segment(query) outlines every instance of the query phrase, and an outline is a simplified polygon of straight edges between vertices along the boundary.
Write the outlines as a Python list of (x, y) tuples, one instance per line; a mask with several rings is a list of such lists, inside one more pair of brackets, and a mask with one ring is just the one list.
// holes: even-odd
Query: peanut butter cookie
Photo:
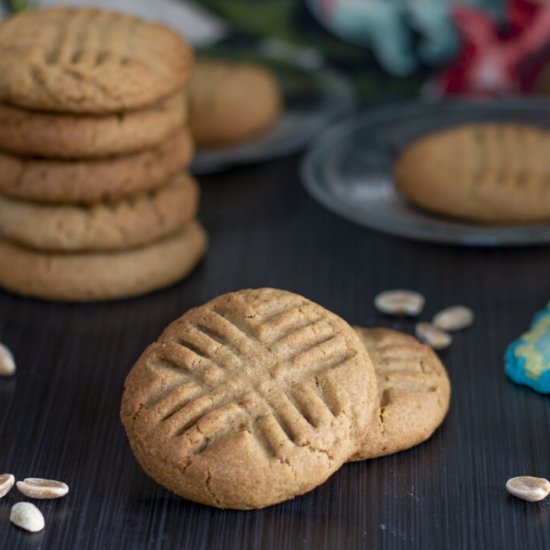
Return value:
[(184, 498), (222, 508), (249, 509), (265, 507), (303, 494), (322, 483), (356, 452), (368, 429), (376, 397), (375, 374), (365, 347), (353, 329), (335, 314), (296, 294), (277, 289), (256, 289), (228, 293), (188, 312), (168, 326), (157, 341), (148, 347), (127, 377), (120, 415), (136, 458), (147, 473), (158, 482)]
[(79, 9), (61, 7), (48, 9), (27, 11), (5, 20), (0, 26), (0, 101), (32, 110), (101, 115), (145, 108), (173, 94), (184, 85), (190, 73), (193, 59), (192, 50), (180, 35), (166, 26), (115, 12), (88, 8)]

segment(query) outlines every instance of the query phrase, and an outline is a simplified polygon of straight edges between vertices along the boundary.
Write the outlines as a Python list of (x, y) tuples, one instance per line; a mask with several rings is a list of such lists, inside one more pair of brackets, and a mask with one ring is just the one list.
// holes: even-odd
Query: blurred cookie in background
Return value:
[(491, 122), (464, 125), (430, 134), (414, 142), (399, 155), (394, 168), (395, 183), (398, 191), (414, 205), (437, 214), (487, 224), (509, 224), (546, 222), (550, 220), (550, 195), (548, 185), (550, 174), (550, 163), (545, 152), (550, 144), (550, 132), (530, 124)]
[(277, 120), (282, 108), (282, 97), (277, 79), (270, 71), (256, 64), (223, 60), (200, 59), (197, 62), (189, 84), (189, 120), (191, 132), (199, 149), (237, 144), (252, 140), (270, 127)]

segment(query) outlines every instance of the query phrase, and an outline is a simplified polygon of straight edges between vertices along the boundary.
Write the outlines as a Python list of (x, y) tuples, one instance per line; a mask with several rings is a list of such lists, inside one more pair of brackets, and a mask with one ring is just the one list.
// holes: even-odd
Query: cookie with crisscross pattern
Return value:
[(414, 204), (435, 213), (486, 223), (504, 224), (509, 223), (532, 223), (550, 220), (550, 163), (547, 152), (550, 146), (550, 132), (542, 128), (516, 123), (480, 123), (460, 126), (428, 135), (413, 143), (403, 151), (397, 160), (395, 170), (395, 179), (398, 190)]
[(378, 328), (370, 329), (355, 327), (373, 362), (377, 379), (378, 397), (376, 410), (365, 438), (358, 452), (353, 456), (351, 460), (362, 460), (390, 454), (410, 448), (428, 439), (442, 422), (447, 413), (450, 400), (450, 383), (446, 370), (433, 350), (410, 336), (394, 330)]
[(258, 289), (228, 293), (189, 311), (170, 325), (156, 342), (147, 348), (127, 377), (121, 414), (134, 454), (146, 472), (159, 483), (183, 497), (217, 507), (243, 509), (261, 508), (300, 495), (322, 483), (356, 452), (368, 429), (376, 397), (374, 370), (366, 349), (353, 329), (335, 314), (296, 294), (276, 289)]
[(193, 55), (191, 49), (178, 33), (161, 24), (148, 22), (138, 18), (110, 11), (87, 8), (79, 9), (61, 7), (41, 10), (31, 10), (5, 20), (0, 26), (0, 100), (29, 109), (92, 114), (103, 114), (138, 109), (151, 105), (172, 94), (184, 85), (190, 73)]

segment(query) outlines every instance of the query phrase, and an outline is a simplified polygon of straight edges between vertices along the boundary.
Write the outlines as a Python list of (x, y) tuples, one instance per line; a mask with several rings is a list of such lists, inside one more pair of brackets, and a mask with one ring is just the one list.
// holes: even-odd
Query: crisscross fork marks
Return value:
[(48, 61), (50, 65), (56, 65), (62, 67), (66, 67), (74, 62), (82, 45), (83, 36), (90, 30), (90, 22), (93, 17), (93, 11), (85, 10), (67, 14), (59, 28), (58, 33), (48, 56)]
[(397, 357), (389, 357), (381, 356), (377, 362), (377, 371), (384, 373), (403, 371), (404, 372), (412, 372), (420, 374), (425, 373), (422, 367), (425, 357), (420, 355), (419, 355), (405, 358)]
[(160, 415), (161, 422), (167, 420), (185, 406), (193, 399), (199, 396), (202, 392), (202, 388), (193, 382), (186, 382), (182, 383), (181, 381), (173, 382), (154, 398), (146, 402), (146, 408), (153, 409)]
[(247, 344), (247, 347), (256, 348), (260, 347), (263, 349), (264, 345), (253, 331), (253, 327), (249, 326), (236, 316), (231, 314), (229, 311), (218, 311), (214, 309), (210, 311), (225, 325), (227, 331), (239, 333)]
[(202, 386), (210, 387), (221, 383), (229, 376), (229, 372), (221, 365), (210, 359), (206, 359), (197, 355), (186, 347), (176, 343), (169, 341), (159, 348), (157, 353), (161, 358), (169, 361), (185, 371), (189, 377)]
[[(383, 348), (377, 348), (374, 353), (377, 355), (376, 368), (377, 376), (399, 374), (422, 377), (426, 375), (432, 373), (433, 369), (426, 369), (429, 362), (425, 353), (420, 349), (415, 349), (415, 345), (407, 346), (399, 346)], [(394, 353), (399, 349), (401, 353)]]
[(355, 356), (355, 353), (349, 352), (345, 345), (345, 341), (340, 336), (332, 334), (331, 336), (321, 335), (320, 339), (301, 349), (296, 351), (292, 350), (288, 355), (284, 356), (273, 370), (276, 377), (280, 376), (283, 370), (288, 369), (297, 370), (301, 373), (302, 377), (311, 373), (311, 369), (314, 369), (325, 364), (334, 362), (334, 367), (338, 366), (339, 361), (343, 363)]
[(300, 303), (296, 303), (296, 301), (292, 300), (283, 305), (282, 307), (276, 308), (273, 311), (269, 311), (268, 315), (262, 319), (262, 325), (268, 325), (279, 319), (282, 319), (294, 312), (301, 309), (304, 305)]
[[(231, 379), (232, 387), (218, 386), (212, 391), (208, 393), (204, 391), (196, 397), (195, 401), (185, 403), (175, 408), (165, 420), (178, 416), (178, 429), (174, 432), (174, 436), (182, 436), (192, 429), (196, 422), (233, 404), (241, 402), (245, 396), (249, 396), (244, 400), (252, 403), (251, 408), (243, 407), (247, 412), (247, 422), (242, 424), (254, 425), (257, 419), (252, 415), (263, 407), (254, 406), (260, 400), (262, 404), (269, 407), (273, 422), (277, 422), (281, 426), (276, 441), (271, 441), (274, 432), (264, 433), (264, 437), (269, 441), (271, 449), (279, 449), (281, 441), (280, 436), (283, 432), (292, 443), (297, 444), (298, 434), (308, 426), (314, 426), (319, 422), (328, 420), (327, 410), (334, 417), (337, 413), (338, 407), (335, 403), (331, 403), (328, 396), (322, 394), (316, 394), (309, 406), (297, 405), (295, 400), (290, 398), (285, 392), (269, 381), (269, 377), (264, 373), (264, 383), (267, 387), (261, 383), (251, 388), (247, 378), (237, 379)], [(320, 377), (324, 374), (354, 357), (354, 352), (332, 357), (307, 373), (312, 378)], [(285, 403), (285, 410), (281, 413), (278, 404)], [(211, 432), (210, 437), (217, 441), (217, 435)], [(309, 390), (308, 395), (312, 397), (313, 391)]]
[(321, 326), (323, 325), (328, 326), (322, 317), (318, 317), (311, 319), (304, 317), (300, 321), (296, 321), (291, 327), (291, 328), (278, 335), (276, 339), (269, 343), (270, 349), (275, 349), (282, 343), (289, 340), (294, 336), (298, 336), (305, 333), (309, 329), (316, 326)]
[(386, 354), (389, 352), (399, 353), (403, 353), (405, 357), (410, 355), (411, 346), (406, 344), (395, 344), (395, 340), (391, 340), (386, 338), (380, 343), (376, 343), (376, 349), (378, 353), (382, 354)]
[(69, 63), (76, 64), (80, 62), (86, 52), (86, 45), (91, 34), (95, 34), (95, 27), (98, 22), (98, 11), (88, 11), (80, 17), (80, 21), (78, 25), (75, 25), (72, 48), (67, 53), (67, 58), (62, 61)]
[(471, 190), (474, 192), (485, 187), (506, 187), (512, 189), (523, 189), (528, 188), (543, 189), (549, 180), (545, 179), (543, 170), (538, 171), (534, 168), (539, 151), (543, 150), (544, 144), (548, 142), (548, 135), (542, 131), (522, 125), (503, 125), (488, 125), (475, 127), (472, 131), (473, 145), (476, 162), (474, 171), (472, 175)]
[(212, 354), (212, 358), (219, 354), (220, 350), (224, 350), (225, 360), (233, 366), (237, 365), (241, 367), (243, 360), (240, 350), (236, 349), (232, 346), (226, 344), (223, 338), (213, 332), (207, 327), (201, 324), (195, 323), (188, 329), (191, 331), (191, 335), (196, 342), (195, 345), (200, 346), (201, 341), (206, 345), (210, 344), (214, 346), (214, 351)]
[(298, 366), (308, 361), (315, 361), (324, 357), (334, 349), (334, 346), (338, 347), (339, 343), (341, 348), (343, 343), (340, 337), (332, 332), (329, 334), (322, 334), (315, 340), (313, 340), (305, 344), (303, 348), (297, 351), (292, 351), (290, 355), (284, 357), (283, 361), (289, 364)]
[[(221, 383), (227, 378), (227, 372), (222, 367), (210, 360), (205, 365), (200, 356), (196, 356), (202, 361), (197, 365), (191, 361), (185, 361), (185, 357), (180, 354), (174, 353), (176, 346), (183, 347), (178, 342), (170, 341), (163, 346), (159, 346), (156, 351), (157, 357), (155, 361), (148, 364), (155, 369), (168, 370), (172, 375), (176, 374), (177, 382), (171, 385), (175, 391), (178, 385), (190, 383), (195, 385), (197, 389), (194, 393), (195, 398), (199, 392), (205, 394), (211, 387)], [(165, 400), (169, 400), (173, 392), (164, 392), (159, 395), (152, 396), (146, 406), (149, 407), (163, 406)], [(188, 403), (188, 399), (186, 398), (174, 407), (174, 411), (180, 410)], [(173, 415), (162, 418), (165, 420)]]
[(472, 132), (474, 154), (476, 160), (471, 182), (471, 189), (474, 193), (483, 183), (485, 172), (486, 161), (484, 153), (484, 143), (483, 134), (481, 128), (475, 125)]
[(173, 434), (174, 437), (180, 437), (185, 435), (185, 438), (192, 440), (197, 431), (201, 430), (200, 425), (210, 425), (209, 434), (209, 438), (214, 440), (223, 427), (231, 422), (231, 416), (238, 415), (242, 418), (246, 416), (242, 408), (229, 397), (223, 399), (223, 396), (217, 395), (218, 400), (212, 400), (210, 396), (204, 396), (194, 401), (187, 407), (175, 412), (171, 417), (180, 413), (184, 413), (185, 423), (178, 428)]
[[(230, 434), (236, 437), (246, 437), (243, 432), (251, 434), (268, 455), (282, 459), (290, 445), (299, 446), (310, 445), (316, 438), (320, 425), (332, 425), (345, 406), (335, 385), (340, 370), (356, 357), (357, 351), (349, 348), (346, 338), (337, 331), (330, 320), (319, 316), (319, 311), (307, 304), (286, 303), (272, 315), (272, 303), (263, 304), (263, 315), (245, 301), (233, 298), (210, 307), (205, 306), (179, 325), (157, 344), (156, 354), (182, 370), (182, 379), (189, 385), (184, 392), (171, 384), (154, 402), (156, 416), (164, 423), (163, 431), (171, 438), (178, 438), (186, 452), (201, 453)], [(278, 327), (278, 338), (274, 344), (261, 336), (267, 319)]]
[(46, 65), (57, 65), (61, 55), (62, 48), (67, 36), (68, 28), (74, 20), (72, 13), (68, 11), (64, 11), (58, 19), (58, 24), (49, 26), (43, 30), (44, 34), (53, 33), (53, 39), (46, 40), (43, 42), (50, 47), (44, 48), (44, 60)]
[(503, 158), (501, 145), (502, 143), (495, 131), (494, 126), (476, 126), (464, 136), (468, 141), (469, 135), (473, 137), (472, 144), (468, 147), (468, 151), (473, 148), (477, 159), (476, 166), (472, 175), (470, 185), (471, 192), (475, 194), (486, 187), (490, 188), (503, 183), (502, 178), (502, 174), (499, 167), (502, 165)]
[(250, 431), (246, 417), (246, 412), (241, 409), (238, 404), (230, 403), (226, 406), (215, 410), (208, 413), (199, 419), (195, 425), (195, 432), (189, 439), (190, 441), (186, 449), (189, 456), (195, 456), (204, 452), (212, 446), (226, 438), (232, 436), (236, 433)]
[(303, 304), (288, 308), (273, 315), (269, 314), (267, 318), (263, 318), (261, 323), (257, 328), (257, 333), (263, 340), (272, 344), (281, 339), (291, 334), (294, 330), (298, 330), (308, 324), (313, 323), (321, 319), (318, 312), (309, 304)]
[(180, 337), (174, 337), (173, 342), (182, 347), (187, 349), (200, 359), (212, 360), (212, 357), (208, 353), (203, 351), (195, 344), (184, 339)]
[[(254, 422), (255, 434), (260, 436), (257, 441), (264, 451), (266, 455), (282, 459), (285, 454), (285, 450), (290, 446), (303, 446), (312, 432), (312, 425), (299, 407), (285, 394), (281, 392), (276, 403), (273, 396), (264, 401), (269, 407), (269, 411), (257, 417)], [(282, 403), (278, 401), (282, 399)]]
[(322, 392), (310, 385), (304, 383), (295, 385), (289, 392), (289, 394), (298, 409), (301, 410), (303, 415), (310, 424), (316, 428), (322, 425), (328, 425), (333, 419), (335, 415), (329, 404), (325, 398)]
[(505, 148), (505, 157), (509, 165), (510, 187), (520, 190), (525, 187), (530, 183), (526, 176), (526, 162), (529, 156), (525, 156), (526, 148), (526, 132), (524, 127), (519, 127), (512, 131), (508, 131), (508, 137)]
[(434, 384), (435, 380), (431, 379), (427, 380), (421, 373), (409, 373), (403, 371), (387, 374), (382, 377), (384, 387), (391, 392), (422, 393), (432, 393), (438, 390)]
[[(312, 411), (313, 407), (305, 408), (301, 402), (296, 400), (294, 396), (295, 392), (287, 392), (279, 391), (276, 395), (264, 396), (265, 400), (271, 408), (271, 412), (284, 431), (291, 442), (296, 445), (301, 445), (303, 437), (312, 433), (312, 430), (315, 426), (314, 418), (320, 418), (323, 412)], [(322, 409), (329, 410), (325, 401), (318, 394), (317, 396), (323, 404)], [(315, 407), (319, 406), (319, 401), (315, 401)]]
[(97, 30), (95, 34), (90, 39), (89, 43), (83, 45), (83, 50), (89, 53), (86, 60), (90, 66), (98, 67), (108, 62), (111, 57), (112, 59), (109, 49), (112, 38), (117, 22), (116, 18), (113, 17), (108, 14), (101, 14), (100, 21), (98, 21)]

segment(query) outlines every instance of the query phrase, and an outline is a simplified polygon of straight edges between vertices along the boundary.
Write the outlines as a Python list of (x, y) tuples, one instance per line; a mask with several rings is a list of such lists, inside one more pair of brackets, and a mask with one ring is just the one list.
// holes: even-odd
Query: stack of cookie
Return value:
[(206, 233), (195, 219), (198, 203), (198, 184), (183, 170), (189, 166), (194, 148), (187, 126), (187, 102), (184, 88), (192, 68), (193, 54), (184, 39), (166, 27), (112, 12), (89, 9), (56, 8), (28, 12), (4, 21), (0, 29), (0, 284), (14, 292), (47, 299), (82, 300), (114, 299), (139, 294), (170, 284), (184, 277), (202, 257), (207, 243)]
[(450, 398), (450, 383), (445, 369), (433, 351), (410, 336), (391, 330), (354, 328), (333, 313), (299, 295), (276, 289), (246, 289), (223, 295), (189, 311), (167, 327), (156, 342), (148, 347), (127, 376), (120, 414), (133, 451), (144, 471), (166, 488), (187, 499), (222, 508), (251, 509), (264, 507), (298, 496), (321, 484), (346, 462), (374, 458), (410, 448), (429, 438), (446, 416)]

